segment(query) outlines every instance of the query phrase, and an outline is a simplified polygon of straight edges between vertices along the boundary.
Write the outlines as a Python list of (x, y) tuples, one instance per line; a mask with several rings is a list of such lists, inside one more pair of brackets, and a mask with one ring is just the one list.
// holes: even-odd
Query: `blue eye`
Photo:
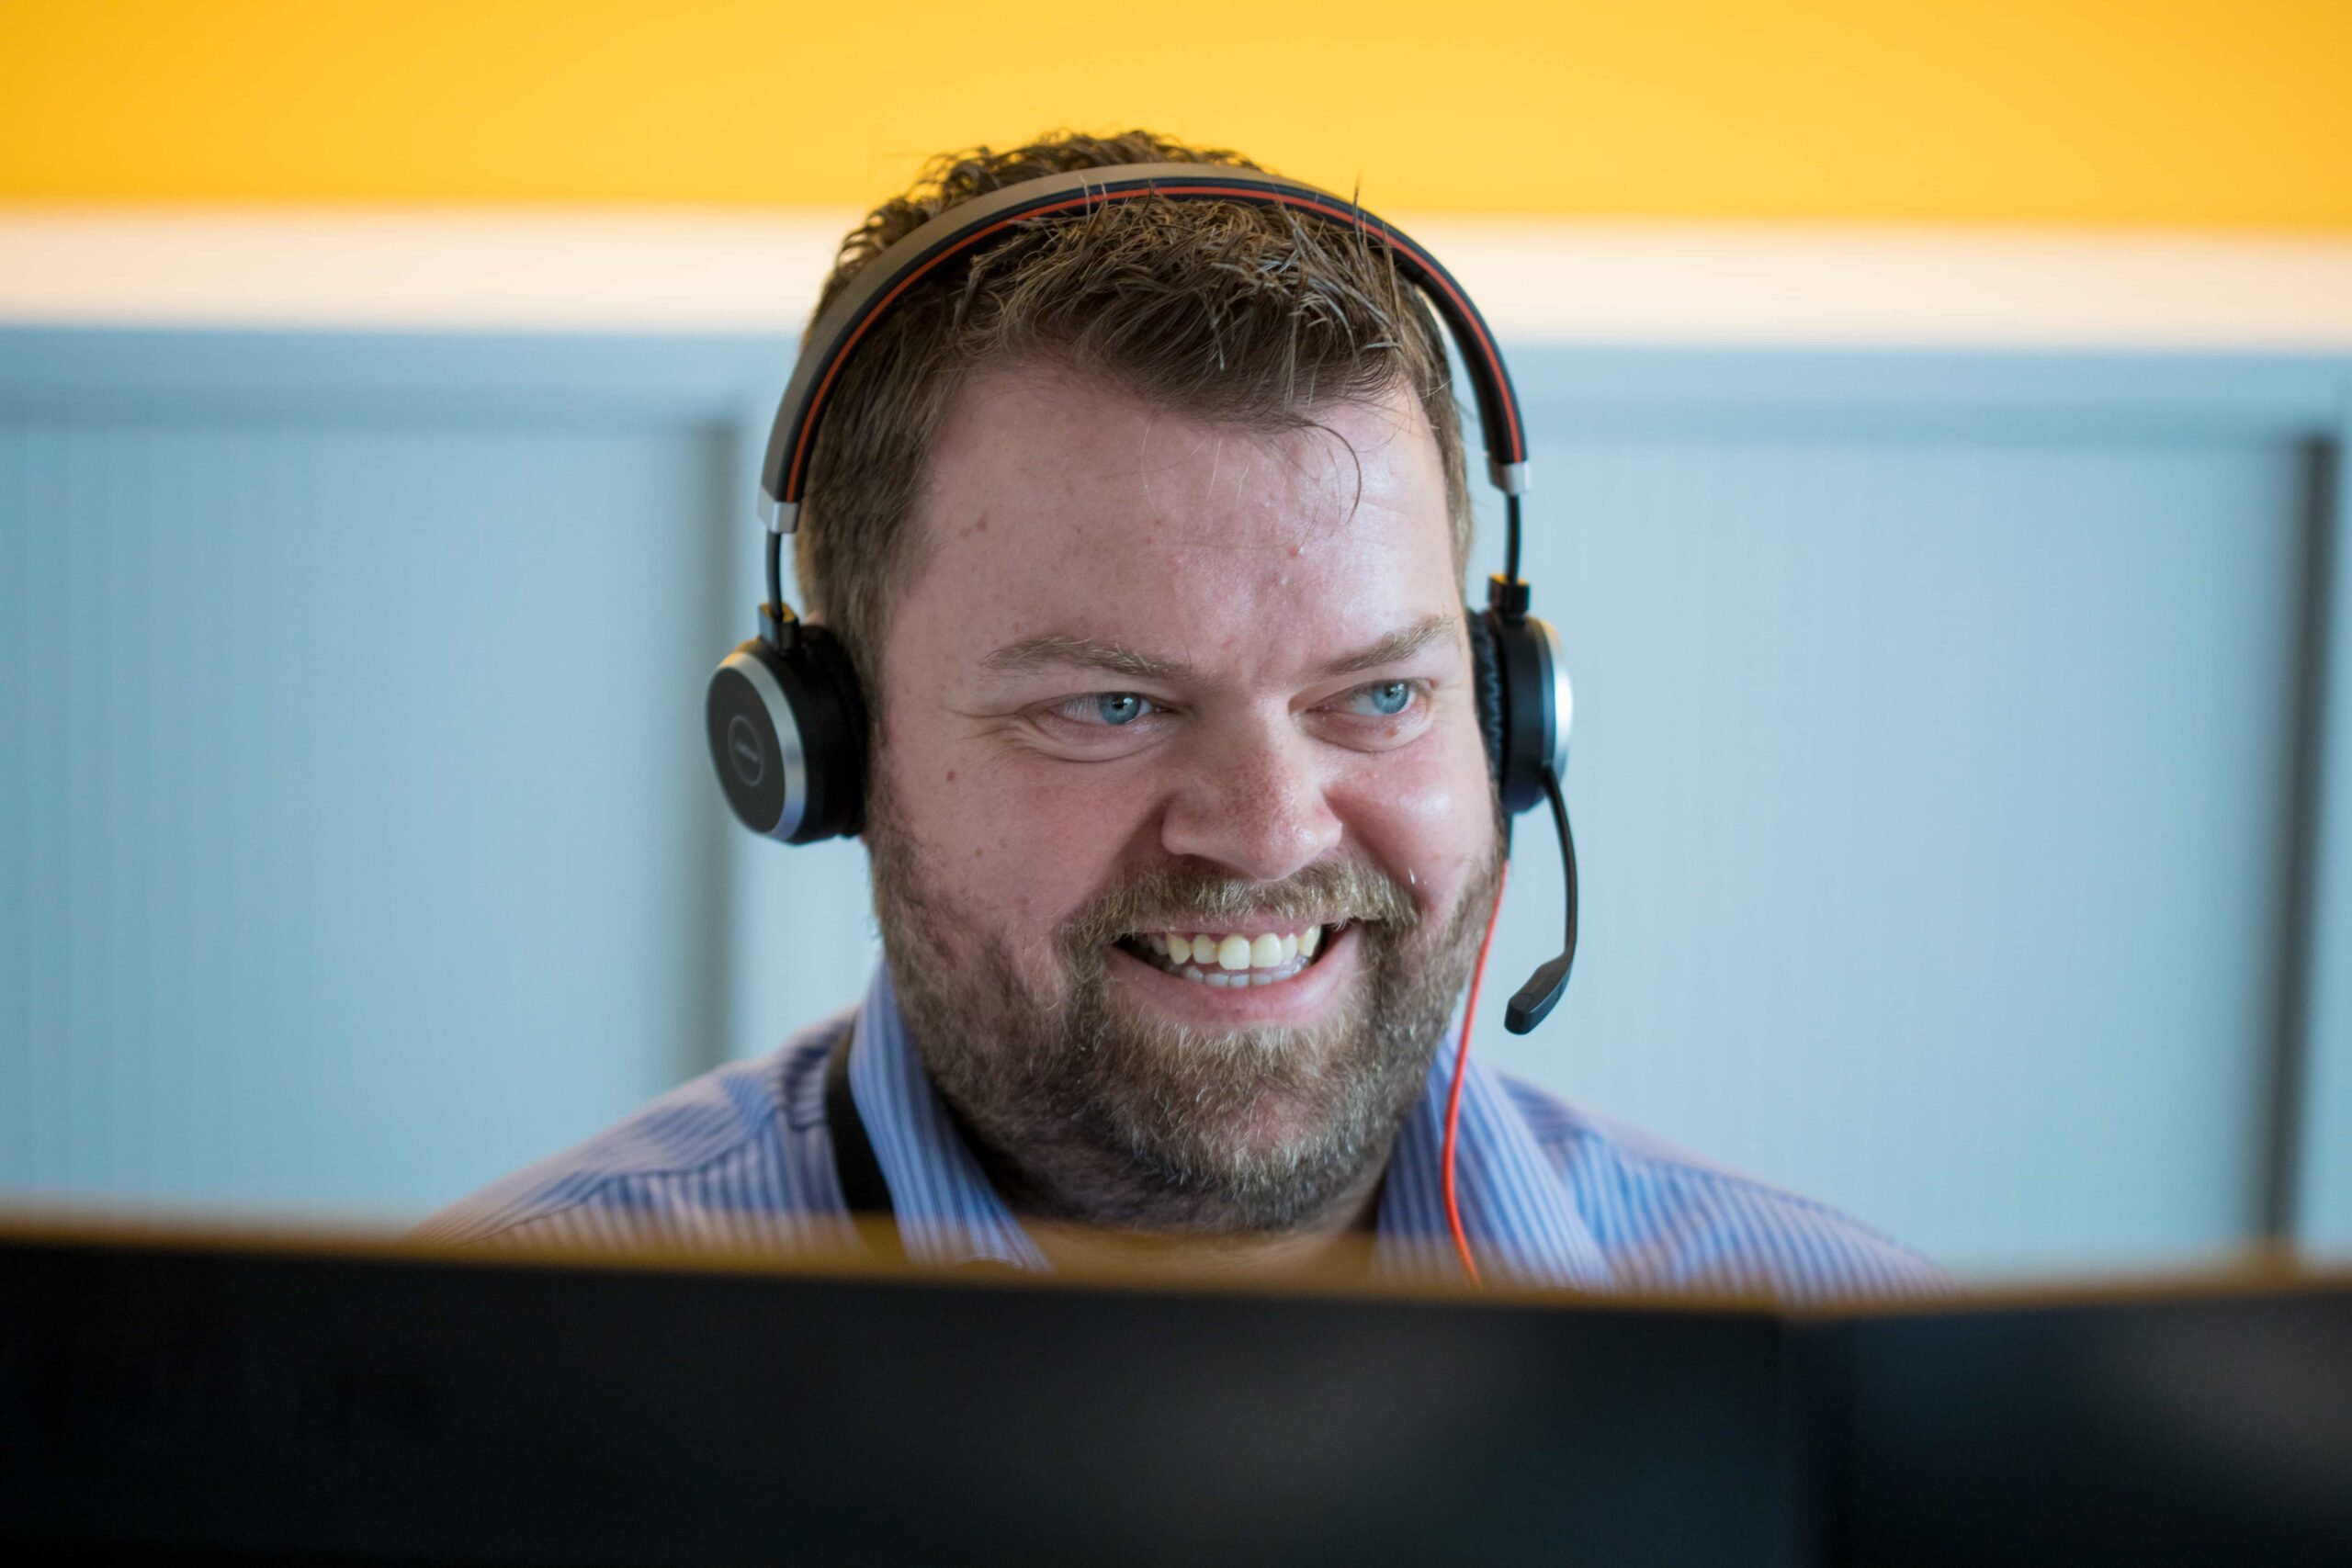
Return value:
[(1098, 694), (1093, 699), (1097, 716), (1103, 725), (1114, 727), (1126, 725), (1143, 714), (1147, 705), (1144, 699), (1134, 694), (1119, 693)]
[(1364, 705), (1364, 711), (1382, 716), (1395, 716), (1403, 713), (1409, 706), (1415, 693), (1413, 683), (1403, 681), (1391, 681), (1363, 687), (1354, 694), (1356, 700)]

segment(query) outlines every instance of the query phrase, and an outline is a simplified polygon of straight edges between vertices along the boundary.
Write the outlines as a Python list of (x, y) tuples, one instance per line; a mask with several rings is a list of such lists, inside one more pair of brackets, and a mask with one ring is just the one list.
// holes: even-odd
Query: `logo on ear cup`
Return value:
[(757, 729), (744, 715), (737, 714), (729, 722), (727, 732), (727, 751), (735, 775), (746, 788), (757, 787), (766, 772), (766, 753)]

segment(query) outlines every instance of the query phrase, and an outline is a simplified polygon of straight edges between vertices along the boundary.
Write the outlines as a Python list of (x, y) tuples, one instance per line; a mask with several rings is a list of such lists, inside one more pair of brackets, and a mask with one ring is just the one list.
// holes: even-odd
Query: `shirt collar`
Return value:
[[(888, 1187), (901, 1238), (911, 1258), (943, 1266), (986, 1260), (1040, 1271), (1049, 1265), (985, 1175), (929, 1078), (899, 1010), (888, 964), (878, 964), (860, 1011), (849, 1067), (851, 1093)], [(1535, 1140), (1500, 1078), (1474, 1058), (1464, 1082), (1456, 1161), (1457, 1206), (1465, 1233), (1487, 1272), (1517, 1282), (1605, 1290), (1611, 1274), (1563, 1178)], [(1454, 1023), (1392, 1151), (1375, 1220), (1374, 1272), (1391, 1278), (1450, 1271), (1456, 1267), (1444, 1213), (1441, 1178), (1443, 1116), (1460, 1028)]]

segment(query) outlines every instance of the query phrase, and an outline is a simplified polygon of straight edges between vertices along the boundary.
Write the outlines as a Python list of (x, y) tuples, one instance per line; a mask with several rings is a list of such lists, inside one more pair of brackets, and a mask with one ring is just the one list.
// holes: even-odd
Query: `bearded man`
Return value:
[[(583, 1146), (502, 1182), (428, 1224), (443, 1239), (839, 1240), (851, 1207), (887, 1213), (888, 1233), (919, 1261), (1042, 1267), (1104, 1235), (1232, 1267), (1300, 1262), (1367, 1235), (1375, 1270), (1444, 1267), (1453, 1257), (1439, 1162), (1459, 1006), (1498, 896), (1505, 844), (1462, 595), (1471, 523), (1462, 438), (1438, 325), (1382, 246), (1351, 228), (1264, 205), (1150, 197), (1014, 225), (964, 266), (917, 281), (842, 363), (811, 452), (795, 557), (809, 614), (844, 649), (869, 720), (863, 821), (885, 957), (861, 1005), (765, 1058), (709, 1073)], [(1597, 1290), (1707, 1287), (1796, 1296), (1939, 1289), (1932, 1266), (1847, 1218), (1586, 1113), (1470, 1064), (1461, 1088), (1460, 1237), (1493, 1277)], [(1140, 164), (1247, 164), (1141, 132), (948, 158), (848, 237), (819, 311), (926, 220), (1000, 188), (1057, 173)]]

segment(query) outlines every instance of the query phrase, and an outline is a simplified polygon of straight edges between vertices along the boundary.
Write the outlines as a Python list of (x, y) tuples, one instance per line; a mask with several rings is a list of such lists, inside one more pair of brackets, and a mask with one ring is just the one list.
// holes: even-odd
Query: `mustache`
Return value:
[(1419, 924), (1422, 913), (1406, 887), (1378, 870), (1358, 861), (1318, 863), (1277, 884), (1255, 883), (1221, 874), (1203, 866), (1176, 863), (1147, 871), (1105, 892), (1066, 921), (1061, 931), (1065, 951), (1088, 953), (1125, 935), (1140, 931), (1234, 928), (1250, 923), (1275, 926), (1359, 922), (1408, 931)]

